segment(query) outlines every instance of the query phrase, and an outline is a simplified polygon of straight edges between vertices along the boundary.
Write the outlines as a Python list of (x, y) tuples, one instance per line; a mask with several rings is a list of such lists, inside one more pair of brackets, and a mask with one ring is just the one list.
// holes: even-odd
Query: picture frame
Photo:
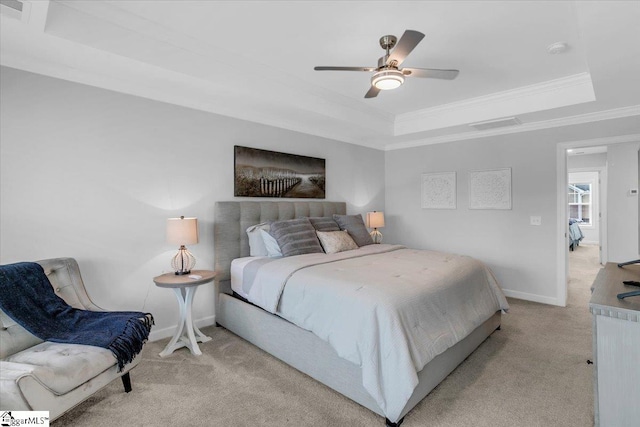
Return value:
[(326, 164), (325, 159), (240, 146), (234, 146), (234, 197), (308, 198), (325, 199), (326, 175)]
[(421, 186), (422, 196), (422, 209), (456, 209), (457, 205), (456, 182), (456, 172), (441, 172), (437, 173), (423, 173)]
[(489, 170), (469, 171), (469, 209), (512, 210), (512, 183), (511, 168), (503, 168)]

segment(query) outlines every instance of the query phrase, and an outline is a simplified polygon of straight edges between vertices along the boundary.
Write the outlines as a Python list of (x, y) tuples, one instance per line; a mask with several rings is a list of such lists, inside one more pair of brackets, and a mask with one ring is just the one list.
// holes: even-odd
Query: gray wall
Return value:
[(629, 189), (639, 189), (638, 164), (638, 151), (640, 147), (640, 142), (612, 144), (608, 149), (608, 195), (608, 262), (624, 262), (640, 258), (639, 234), (638, 195), (629, 195)]
[[(493, 137), (480, 141), (463, 141), (386, 152), (386, 203), (385, 214), (387, 225), (384, 230), (386, 242), (400, 242), (413, 247), (462, 253), (478, 258), (490, 266), (507, 295), (547, 303), (558, 304), (556, 269), (559, 255), (556, 249), (557, 234), (556, 177), (556, 144), (525, 133)], [(468, 171), (494, 169), (512, 167), (512, 210), (468, 210)], [(421, 173), (452, 171), (457, 172), (457, 210), (421, 209)], [(542, 226), (529, 226), (531, 215), (542, 216)]]
[[(346, 201), (350, 213), (385, 210), (384, 242), (467, 254), (485, 261), (492, 269), (508, 295), (553, 304), (558, 303), (556, 271), (561, 254), (557, 253), (556, 142), (563, 140), (559, 131), (536, 137), (526, 133), (383, 152), (58, 80), (2, 67), (0, 75), (0, 263), (65, 256), (78, 258), (90, 293), (97, 303), (109, 309), (151, 310), (157, 317), (153, 338), (170, 335), (179, 315), (172, 292), (154, 287), (151, 277), (170, 270), (169, 261), (177, 249), (165, 243), (165, 218), (181, 215), (198, 216), (200, 227), (200, 243), (189, 248), (198, 259), (197, 268), (213, 268), (212, 226), (214, 201), (233, 199), (233, 144), (327, 158), (327, 200)], [(609, 260), (620, 261), (638, 258), (638, 197), (628, 196), (628, 189), (638, 187), (637, 153), (640, 143), (609, 145)], [(512, 210), (468, 210), (468, 171), (512, 167)], [(457, 171), (457, 210), (421, 209), (421, 173)], [(213, 321), (212, 287), (206, 284), (198, 292), (193, 309), (201, 326)], [(530, 215), (542, 216), (542, 226), (529, 226)]]
[[(104, 308), (151, 311), (156, 317), (153, 339), (171, 335), (180, 314), (172, 291), (154, 287), (152, 277), (170, 270), (170, 259), (178, 249), (165, 242), (165, 218), (182, 215), (199, 217), (200, 243), (189, 248), (197, 259), (196, 268), (213, 268), (213, 208), (216, 201), (233, 199), (233, 145), (240, 145), (325, 158), (327, 170), (327, 200), (346, 201), (350, 213), (384, 209), (384, 152), (179, 107), (7, 68), (1, 68), (0, 201), (0, 263), (68, 256), (78, 259), (89, 292), (96, 303)], [(202, 326), (213, 321), (213, 286), (205, 285), (199, 289), (194, 305), (194, 316)]]

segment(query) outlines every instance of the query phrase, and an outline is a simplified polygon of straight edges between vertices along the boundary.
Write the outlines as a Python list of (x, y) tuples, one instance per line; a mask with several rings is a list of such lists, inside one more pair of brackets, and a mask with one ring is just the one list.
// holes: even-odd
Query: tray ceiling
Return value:
[[(436, 1), (421, 2), (221, 1), (25, 1), (21, 14), (0, 5), (2, 65), (207, 111), (380, 149), (391, 149), (515, 132), (574, 125), (622, 118), (640, 124), (640, 2), (542, 2)], [(383, 52), (377, 40), (386, 33), (400, 37), (406, 28), (421, 31), (427, 35), (404, 63), (404, 67), (459, 68), (460, 76), (453, 81), (410, 78), (399, 89), (381, 93), (376, 99), (363, 98), (370, 85), (369, 72), (316, 72), (315, 65), (374, 66)], [(516, 116), (516, 125), (479, 130), (471, 124)], [(569, 45), (565, 53), (553, 55), (546, 48), (557, 41)], [(574, 138), (587, 138), (576, 129)]]

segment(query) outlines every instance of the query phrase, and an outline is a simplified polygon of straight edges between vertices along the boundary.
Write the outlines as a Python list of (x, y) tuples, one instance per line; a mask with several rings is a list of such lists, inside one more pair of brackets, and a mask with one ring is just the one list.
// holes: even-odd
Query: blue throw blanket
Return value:
[(117, 360), (119, 371), (139, 353), (147, 339), (153, 322), (153, 317), (150, 313), (134, 312), (100, 312), (77, 309), (70, 306), (62, 299), (56, 295), (42, 267), (36, 263), (25, 262), (0, 266), (0, 308), (15, 321), (34, 335), (46, 341), (90, 345), (109, 349)]

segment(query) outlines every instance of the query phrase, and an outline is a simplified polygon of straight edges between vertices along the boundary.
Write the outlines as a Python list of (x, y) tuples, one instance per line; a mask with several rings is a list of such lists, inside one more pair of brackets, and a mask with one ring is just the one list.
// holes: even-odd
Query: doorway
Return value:
[(567, 190), (566, 213), (569, 242), (568, 249), (567, 289), (568, 304), (589, 299), (590, 295), (590, 287), (603, 264), (606, 263), (606, 228), (607, 206), (606, 200), (607, 150), (606, 146), (599, 147), (573, 148), (567, 150)]
[(606, 205), (603, 201), (606, 197), (606, 186), (602, 184), (606, 182), (606, 170), (603, 166), (597, 168), (569, 169), (568, 178), (567, 200), (570, 246), (570, 251), (576, 251), (580, 246), (589, 245), (597, 246), (599, 251), (598, 258), (599, 263), (604, 263), (604, 251), (602, 251), (603, 231), (606, 227), (606, 222), (602, 219), (606, 217)]

